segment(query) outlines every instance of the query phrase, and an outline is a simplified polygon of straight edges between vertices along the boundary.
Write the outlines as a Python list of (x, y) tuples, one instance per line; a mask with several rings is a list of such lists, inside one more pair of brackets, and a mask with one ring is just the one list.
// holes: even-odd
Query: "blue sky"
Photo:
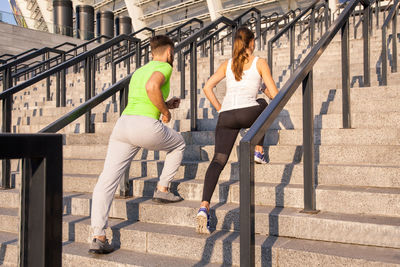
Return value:
[(10, 4), (9, 6), (9, 1), (7, 0), (0, 0), (0, 11), (8, 12), (11, 13)]

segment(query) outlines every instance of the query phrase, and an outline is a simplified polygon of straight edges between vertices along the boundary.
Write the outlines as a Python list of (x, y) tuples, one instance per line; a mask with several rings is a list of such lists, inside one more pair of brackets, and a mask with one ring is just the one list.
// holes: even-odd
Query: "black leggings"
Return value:
[[(267, 106), (265, 99), (257, 99), (259, 106), (254, 106), (221, 112), (219, 115), (215, 133), (215, 149), (214, 156), (207, 170), (204, 183), (202, 201), (210, 202), (212, 196), (221, 173), (227, 162), (239, 132), (243, 128), (249, 128), (255, 121), (261, 113)], [(260, 146), (263, 142), (263, 138), (260, 143)]]

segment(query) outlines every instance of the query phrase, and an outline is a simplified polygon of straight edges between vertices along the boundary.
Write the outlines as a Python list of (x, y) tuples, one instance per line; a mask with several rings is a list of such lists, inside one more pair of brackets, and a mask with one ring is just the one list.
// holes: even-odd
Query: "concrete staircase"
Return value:
[[(399, 73), (389, 74), (389, 86), (380, 87), (377, 72), (379, 67), (380, 33), (371, 38), (371, 87), (359, 87), (362, 82), (362, 40), (351, 40), (351, 86), (352, 129), (342, 129), (341, 101), (340, 44), (336, 38), (321, 57), (314, 69), (315, 151), (316, 155), (317, 207), (321, 212), (315, 215), (300, 213), (303, 205), (302, 124), (301, 87), (295, 94), (278, 118), (267, 132), (264, 144), (270, 163), (255, 166), (256, 215), (256, 266), (400, 266), (400, 142)], [(83, 134), (83, 118), (60, 131), (65, 134), (63, 187), (64, 191), (63, 244), (63, 266), (222, 266), (239, 265), (239, 220), (238, 145), (234, 148), (227, 165), (223, 171), (212, 200), (211, 225), (214, 230), (210, 236), (195, 234), (195, 217), (201, 198), (204, 176), (214, 151), (214, 132), (217, 114), (199, 90), (199, 130), (190, 133), (189, 99), (184, 100), (181, 107), (173, 112), (170, 126), (182, 132), (187, 145), (182, 165), (171, 186), (172, 190), (178, 192), (185, 200), (177, 204), (161, 205), (152, 202), (151, 197), (164, 162), (165, 153), (141, 150), (133, 161), (130, 170), (130, 182), (133, 187), (133, 197), (125, 199), (116, 196), (111, 209), (108, 236), (119, 249), (110, 255), (92, 256), (87, 253), (90, 231), (90, 213), (91, 193), (103, 166), (109, 136), (119, 114), (118, 105), (108, 101), (93, 110), (96, 134)], [(83, 98), (82, 74), (69, 74), (68, 108), (55, 108), (54, 102), (43, 101), (44, 86), (26, 91), (35, 97), (15, 96), (14, 132), (36, 132), (69, 110), (77, 106)], [(15, 189), (0, 191), (0, 263), (16, 267), (18, 255), (18, 239), (19, 175), (15, 175)], [(289, 60), (287, 44), (274, 50), (274, 77), (282, 85), (289, 75), (286, 71)], [(198, 66), (199, 89), (209, 76), (208, 59), (199, 59)], [(175, 70), (171, 82), (171, 95), (179, 95), (180, 76)], [(97, 81), (98, 93), (111, 79), (104, 70)], [(222, 83), (217, 89), (217, 96), (222, 97), (226, 87)], [(218, 55), (216, 65), (230, 57), (228, 52), (225, 56)], [(12, 170), (18, 173), (18, 161), (14, 161)], [(186, 85), (189, 89), (189, 75), (187, 70)], [(262, 51), (256, 54), (266, 58), (266, 53)], [(299, 58), (306, 52), (298, 51)], [(121, 65), (121, 74), (125, 68)]]

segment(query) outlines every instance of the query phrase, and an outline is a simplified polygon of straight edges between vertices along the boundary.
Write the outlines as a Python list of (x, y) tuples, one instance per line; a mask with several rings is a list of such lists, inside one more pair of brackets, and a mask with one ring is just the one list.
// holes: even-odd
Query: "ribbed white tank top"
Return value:
[(261, 85), (262, 79), (257, 69), (256, 64), (258, 57), (254, 57), (251, 67), (247, 70), (243, 71), (242, 79), (236, 82), (234, 74), (232, 71), (231, 66), (232, 58), (228, 62), (226, 73), (226, 94), (223, 101), (221, 108), (219, 112), (236, 109), (259, 105), (256, 101), (257, 95)]

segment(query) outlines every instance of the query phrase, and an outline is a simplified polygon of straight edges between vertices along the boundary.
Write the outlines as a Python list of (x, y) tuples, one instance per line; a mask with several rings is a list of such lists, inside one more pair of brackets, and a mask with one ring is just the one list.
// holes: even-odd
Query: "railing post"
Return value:
[[(64, 69), (62, 70), (61, 71), (61, 89), (60, 102), (61, 107), (65, 107), (66, 105), (66, 70)], [(65, 59), (65, 54), (64, 52), (61, 56), (61, 63), (64, 63), (66, 58)]]
[(257, 14), (256, 30), (257, 42), (258, 49), (259, 51), (262, 50), (261, 43), (262, 38), (261, 33), (261, 14), (259, 11)]
[(292, 74), (294, 71), (294, 63), (295, 45), (295, 25), (293, 25), (290, 29), (290, 68)]
[(392, 21), (392, 64), (391, 71), (392, 73), (397, 72), (397, 15), (398, 11), (396, 7)]
[(303, 161), (304, 183), (304, 208), (302, 212), (309, 213), (314, 213), (318, 212), (316, 209), (315, 177), (314, 166), (314, 125), (313, 94), (313, 74), (311, 70), (303, 81), (302, 87), (303, 91)]
[(196, 131), (197, 129), (197, 52), (196, 50), (197, 46), (196, 41), (195, 41), (190, 44), (190, 59), (191, 57), (190, 64), (190, 95), (191, 117), (191, 131)]
[[(125, 198), (132, 196), (132, 192), (130, 183), (129, 182), (129, 175), (130, 165), (128, 165), (128, 167), (124, 174), (122, 179), (120, 181), (120, 197)], [(129, 84), (128, 87), (127, 87), (120, 91), (120, 115), (121, 115), (127, 104), (128, 100), (129, 88)], [(115, 63), (113, 67), (114, 69), (115, 65)]]
[(328, 1), (325, 1), (324, 9), (325, 23), (325, 31), (328, 31), (329, 25), (329, 20), (330, 22), (329, 15), (329, 5)]
[(62, 262), (62, 204), (62, 136), (51, 137), (51, 148), (44, 157), (24, 159), (23, 163), (22, 180), (21, 184), (20, 235), (19, 245), (20, 249), (19, 255), (20, 267), (37, 266), (61, 266)]
[(181, 64), (180, 77), (180, 97), (181, 99), (185, 99), (185, 56), (186, 55), (182, 54), (179, 60), (181, 61), (180, 66)]
[(342, 102), (343, 128), (351, 128), (351, 122), (350, 89), (350, 83), (349, 68), (350, 64), (349, 47), (349, 23), (347, 19), (342, 28), (341, 33), (341, 46), (342, 68)]
[(376, 2), (375, 8), (376, 22), (376, 27), (378, 30), (379, 26), (379, 14), (380, 4), (379, 6), (380, 1), (378, 0)]
[[(2, 133), (11, 133), (12, 111), (12, 96), (5, 98), (2, 102)], [(6, 189), (11, 188), (11, 165), (9, 159), (3, 159), (2, 162), (2, 179), (1, 188)], [(6, 68), (3, 72), (3, 91), (4, 91), (12, 87), (12, 79), (11, 68)]]
[(364, 64), (364, 82), (363, 86), (365, 87), (369, 87), (370, 85), (370, 30), (369, 32), (370, 26), (370, 6), (364, 6), (363, 23), (363, 50), (364, 60), (363, 58)]
[(254, 197), (255, 199), (254, 190), (254, 165), (253, 148), (250, 142), (245, 142), (240, 142), (239, 151), (240, 158), (239, 162), (240, 166), (240, 266), (250, 267), (255, 266), (255, 214)]
[(386, 28), (384, 25), (382, 28), (382, 53), (381, 57), (382, 61), (382, 71), (381, 69), (382, 77), (382, 85), (385, 86), (387, 85), (387, 47)]
[(210, 78), (214, 73), (214, 37), (211, 37), (210, 40)]
[[(88, 101), (91, 97), (91, 71), (92, 64), (91, 63), (91, 57), (89, 57), (85, 59), (84, 73), (85, 73), (85, 101)], [(91, 111), (88, 111), (85, 115), (85, 133), (89, 133), (94, 132), (91, 130), (93, 130), (91, 126)]]
[[(50, 101), (51, 99), (50, 82), (51, 84), (50, 76), (46, 78), (46, 101)], [(46, 59), (48, 62), (46, 65), (47, 70), (49, 70), (51, 66), (50, 63), (50, 61), (48, 61), (50, 58), (50, 53), (48, 53), (50, 52), (46, 53)]]
[(91, 97), (95, 96), (96, 94), (96, 63), (96, 55), (93, 55), (91, 61), (92, 66), (91, 67), (91, 76), (92, 74), (91, 80), (91, 84), (92, 92)]
[(60, 72), (57, 72), (56, 75), (56, 107), (60, 107), (60, 103), (61, 91), (60, 87), (61, 81), (60, 83), (61, 77)]
[[(116, 81), (114, 81), (114, 71), (115, 73), (114, 67), (115, 69), (114, 63), (114, 59), (115, 55), (113, 45), (111, 48), (111, 61), (110, 63), (112, 71), (111, 70), (112, 74), (111, 81), (112, 86)], [(115, 93), (112, 97), (112, 103), (115, 103), (116, 101), (116, 97)]]
[(315, 10), (313, 7), (312, 10), (310, 20), (310, 46), (312, 47), (314, 45), (315, 41)]
[(270, 70), (272, 76), (273, 70), (273, 48), (272, 44), (273, 45), (271, 41), (268, 41), (268, 63)]

